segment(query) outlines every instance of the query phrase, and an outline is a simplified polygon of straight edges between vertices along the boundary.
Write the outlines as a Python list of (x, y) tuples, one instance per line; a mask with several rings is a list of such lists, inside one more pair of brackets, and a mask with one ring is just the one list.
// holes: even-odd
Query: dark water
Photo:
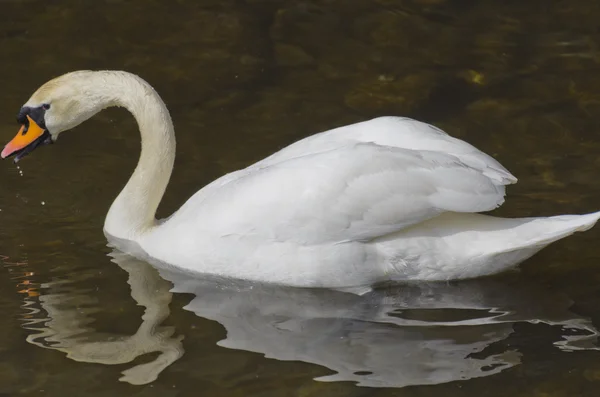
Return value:
[[(105, 212), (133, 169), (140, 146), (133, 118), (122, 111), (109, 110), (61, 138), (57, 145), (39, 150), (20, 163), (22, 175), (11, 162), (0, 163), (0, 252), (3, 264), (0, 276), (0, 396), (503, 396), (596, 396), (600, 379), (600, 355), (596, 327), (600, 326), (600, 270), (597, 228), (555, 244), (521, 266), (521, 272), (493, 279), (443, 284), (420, 284), (375, 292), (362, 297), (326, 291), (253, 288), (242, 285), (224, 285), (158, 272), (148, 265), (112, 251), (101, 232)], [(225, 173), (243, 167), (300, 138), (323, 129), (384, 114), (405, 115), (432, 122), (495, 156), (520, 179), (508, 192), (507, 204), (497, 212), (507, 217), (589, 212), (600, 208), (600, 142), (598, 138), (600, 101), (600, 3), (592, 1), (348, 0), (61, 1), (5, 0), (0, 2), (0, 132), (5, 142), (16, 133), (15, 113), (34, 89), (50, 78), (75, 69), (124, 69), (142, 75), (162, 94), (175, 120), (178, 140), (177, 166), (159, 215), (168, 215), (201, 186)]]

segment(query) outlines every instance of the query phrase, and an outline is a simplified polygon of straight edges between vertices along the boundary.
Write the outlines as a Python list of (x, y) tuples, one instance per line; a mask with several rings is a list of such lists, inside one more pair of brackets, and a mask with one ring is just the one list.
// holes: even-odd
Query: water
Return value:
[[(122, 110), (109, 110), (15, 165), (4, 161), (0, 168), (0, 260), (0, 308), (4, 320), (0, 326), (0, 394), (8, 396), (383, 396), (596, 396), (600, 374), (597, 329), (600, 319), (600, 275), (596, 228), (553, 245), (522, 265), (521, 272), (492, 279), (443, 284), (421, 284), (383, 290), (360, 297), (328, 291), (281, 289), (189, 279), (126, 257), (107, 246), (101, 229), (106, 210), (133, 169), (140, 145), (133, 119)], [(178, 142), (176, 168), (158, 216), (167, 216), (196, 190), (222, 174), (247, 165), (300, 138), (317, 131), (384, 114), (407, 115), (431, 122), (495, 156), (520, 179), (497, 214), (516, 217), (597, 211), (600, 193), (597, 121), (600, 99), (597, 74), (600, 6), (593, 1), (515, 2), (440, 0), (306, 1), (261, 0), (231, 1), (5, 1), (0, 2), (0, 131), (6, 142), (18, 131), (13, 117), (35, 88), (53, 76), (77, 69), (125, 69), (143, 76), (162, 94), (175, 120)]]

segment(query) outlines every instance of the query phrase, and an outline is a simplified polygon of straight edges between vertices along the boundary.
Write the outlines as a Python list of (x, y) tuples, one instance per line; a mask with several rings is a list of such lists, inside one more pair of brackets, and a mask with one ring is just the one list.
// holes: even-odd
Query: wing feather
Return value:
[(354, 142), (332, 149), (265, 163), (238, 172), (234, 178), (228, 177), (225, 183), (215, 183), (208, 194), (202, 190), (190, 199), (173, 217), (174, 224), (195, 222), (194, 227), (225, 235), (255, 236), (266, 241), (292, 241), (302, 244), (318, 244), (368, 240), (389, 234), (449, 211), (462, 212), (477, 212), (491, 210), (501, 205), (504, 199), (504, 187), (500, 181), (490, 177), (482, 170), (467, 164), (454, 155), (434, 151), (414, 150), (368, 143)]
[(260, 162), (264, 164), (272, 164), (279, 161), (335, 148), (352, 141), (357, 142), (374, 143), (378, 145), (416, 150), (424, 150), (450, 154), (456, 157), (463, 163), (475, 169), (480, 170), (483, 174), (501, 184), (506, 185), (516, 183), (517, 179), (495, 159), (466, 142), (450, 136), (438, 128), (429, 124), (408, 118), (403, 117), (385, 116), (366, 121), (340, 127), (310, 136), (294, 143)]

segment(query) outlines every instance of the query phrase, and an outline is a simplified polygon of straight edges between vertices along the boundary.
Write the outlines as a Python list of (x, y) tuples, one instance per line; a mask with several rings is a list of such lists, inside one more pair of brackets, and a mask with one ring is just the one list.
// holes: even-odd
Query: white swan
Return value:
[(110, 208), (103, 227), (110, 240), (132, 242), (142, 250), (140, 254), (193, 272), (294, 286), (343, 288), (367, 285), (390, 280), (440, 280), (469, 278), (493, 274), (514, 266), (552, 242), (595, 225), (600, 213), (543, 218), (505, 219), (476, 214), (497, 208), (504, 201), (504, 186), (516, 182), (516, 178), (490, 156), (430, 125), (406, 118), (384, 117), (323, 132), (297, 142), (247, 168), (225, 175), (197, 192), (175, 214), (160, 223), (155, 220), (155, 213), (169, 180), (175, 155), (175, 140), (173, 126), (167, 108), (153, 88), (138, 76), (119, 71), (80, 71), (64, 75), (48, 82), (38, 89), (22, 108), (18, 118), (24, 126), (1, 153), (2, 159), (15, 154), (17, 161), (41, 144), (54, 142), (61, 132), (75, 127), (104, 108), (117, 105), (127, 108), (137, 120), (142, 138), (141, 156), (133, 174)]

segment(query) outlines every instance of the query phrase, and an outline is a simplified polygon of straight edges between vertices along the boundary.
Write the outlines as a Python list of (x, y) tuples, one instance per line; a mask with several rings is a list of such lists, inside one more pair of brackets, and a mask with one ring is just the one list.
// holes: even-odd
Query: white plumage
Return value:
[[(350, 288), (391, 280), (444, 280), (489, 275), (512, 267), (554, 241), (595, 225), (600, 213), (547, 218), (503, 219), (475, 213), (494, 209), (504, 202), (505, 185), (517, 182), (516, 178), (492, 157), (430, 125), (406, 118), (384, 117), (331, 130), (305, 138), (253, 165), (222, 177), (197, 192), (174, 214), (164, 221), (155, 222), (154, 215), (170, 176), (175, 152), (173, 127), (166, 107), (154, 90), (138, 77), (125, 72), (73, 72), (54, 80), (38, 90), (26, 104), (32, 108), (42, 103), (58, 102), (48, 113), (45, 122), (53, 136), (83, 121), (108, 105), (124, 106), (136, 116), (142, 137), (142, 154), (133, 175), (110, 209), (105, 222), (105, 232), (110, 239), (132, 241), (139, 249), (136, 254), (158, 260), (193, 272), (265, 282), (307, 287)], [(67, 98), (70, 106), (60, 106)]]

